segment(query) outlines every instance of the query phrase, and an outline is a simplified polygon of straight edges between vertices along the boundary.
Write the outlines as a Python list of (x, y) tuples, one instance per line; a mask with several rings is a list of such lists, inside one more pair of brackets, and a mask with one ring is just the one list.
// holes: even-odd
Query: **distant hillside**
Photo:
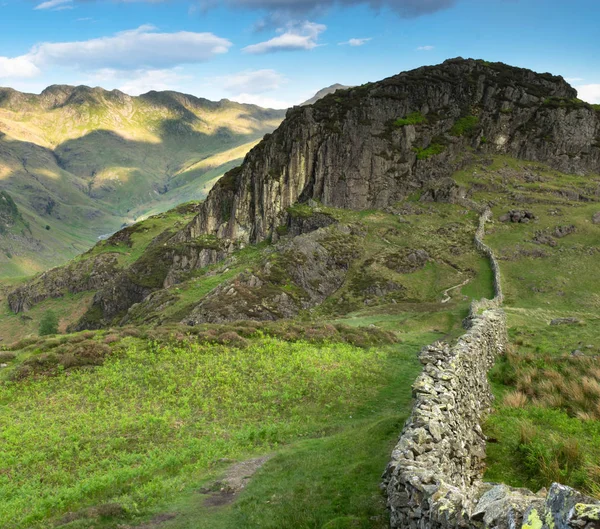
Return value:
[(330, 86), (322, 89), (319, 91), (311, 98), (300, 105), (301, 106), (311, 105), (326, 96), (333, 93), (338, 90), (343, 90), (352, 87), (339, 84), (335, 84)]
[(90, 247), (98, 238), (151, 213), (164, 211), (182, 202), (204, 198), (216, 180), (226, 171), (239, 164), (245, 155), (265, 134), (274, 131), (286, 112), (226, 101), (215, 102), (175, 92), (150, 92), (135, 98), (116, 90), (56, 85), (47, 88), (40, 95), (26, 94), (7, 88), (0, 88), (0, 190), (9, 191), (30, 230), (24, 234), (20, 224), (4, 230), (0, 237), (0, 276), (23, 275), (59, 264)]

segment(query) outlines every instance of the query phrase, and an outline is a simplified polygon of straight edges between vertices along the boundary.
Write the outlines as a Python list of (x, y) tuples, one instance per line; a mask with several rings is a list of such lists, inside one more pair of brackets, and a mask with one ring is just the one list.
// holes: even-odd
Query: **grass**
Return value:
[(463, 136), (472, 134), (479, 123), (479, 118), (476, 116), (466, 116), (457, 120), (451, 129), (450, 134), (454, 136)]
[(409, 114), (404, 118), (399, 118), (394, 121), (394, 126), (399, 127), (410, 125), (415, 125), (423, 123), (427, 121), (425, 116), (420, 112), (414, 112)]
[(3, 344), (10, 343), (31, 335), (37, 336), (41, 320), (46, 310), (51, 310), (57, 314), (59, 321), (59, 332), (65, 332), (68, 325), (79, 319), (91, 304), (94, 294), (90, 292), (83, 292), (78, 294), (67, 294), (62, 298), (48, 299), (41, 303), (36, 305), (26, 313), (14, 314), (8, 307), (5, 296), (0, 293), (0, 335), (3, 339)]
[(208, 509), (198, 501), (197, 495), (183, 495), (181, 501), (167, 508), (180, 514), (164, 529), (231, 529), (239, 527), (277, 529), (283, 527), (294, 529), (312, 527), (382, 529), (388, 526), (383, 497), (379, 488), (380, 477), (389, 457), (389, 452), (410, 408), (410, 386), (419, 369), (414, 352), (427, 336), (412, 339), (390, 354), (388, 366), (391, 372), (390, 384), (374, 398), (347, 416), (345, 426), (331, 435), (320, 438), (297, 442), (281, 450), (254, 479), (235, 504), (222, 510)]
[[(528, 210), (535, 214), (536, 220), (530, 224), (494, 222), (486, 228), (486, 241), (499, 255), (512, 350), (498, 361), (490, 376), (497, 399), (495, 412), (489, 418), (485, 433), (497, 441), (488, 444), (488, 468), (486, 479), (536, 489), (558, 481), (596, 495), (600, 494), (600, 475), (597, 464), (600, 456), (600, 381), (596, 355), (600, 352), (600, 298), (597, 293), (600, 271), (597, 265), (598, 229), (591, 221), (593, 214), (600, 210), (594, 190), (600, 181), (598, 175), (568, 175), (535, 163), (519, 161), (505, 157), (495, 157), (485, 165), (476, 164), (456, 174), (459, 185), (473, 189), (473, 198), (481, 203), (493, 200), (493, 211), (496, 219), (511, 209)], [(564, 237), (554, 237), (557, 226), (575, 226), (575, 231)], [(551, 321), (559, 318), (576, 318), (576, 324), (550, 325)], [(539, 234), (553, 237), (553, 245), (535, 243)]]
[[(155, 510), (162, 502), (185, 498), (185, 492), (219, 468), (218, 460), (283, 448), (266, 480), (258, 479), (248, 493), (263, 498), (267, 488), (285, 496), (266, 511), (263, 502), (247, 496), (231, 514), (233, 520), (248, 519), (251, 526), (275, 527), (291, 514), (290, 505), (307, 520), (330, 520), (343, 513), (356, 513), (367, 525), (372, 514), (384, 514), (376, 485), (390, 447), (410, 404), (410, 385), (419, 369), (415, 351), (432, 337), (426, 334), (413, 334), (402, 345), (367, 349), (341, 343), (286, 342), (267, 336), (254, 338), (241, 348), (178, 338), (151, 342), (124, 334), (118, 340), (105, 333), (87, 333), (91, 340), (110, 344), (114, 351), (94, 370), (78, 368), (55, 372), (54, 376), (39, 375), (1, 385), (0, 489), (3, 498), (0, 515), (6, 529), (48, 527), (68, 512), (85, 512), (88, 507), (117, 503), (124, 519), (133, 519)], [(39, 354), (16, 351), (16, 363)], [(359, 457), (349, 469), (347, 462), (348, 449)], [(332, 486), (340, 498), (331, 503)], [(311, 482), (311, 494), (306, 494), (307, 480)], [(303, 472), (289, 471), (302, 466)], [(312, 487), (317, 479), (323, 486)]]
[(418, 160), (425, 160), (433, 156), (438, 155), (442, 153), (446, 150), (446, 146), (442, 144), (433, 143), (426, 148), (414, 147), (413, 146), (413, 150), (416, 154)]

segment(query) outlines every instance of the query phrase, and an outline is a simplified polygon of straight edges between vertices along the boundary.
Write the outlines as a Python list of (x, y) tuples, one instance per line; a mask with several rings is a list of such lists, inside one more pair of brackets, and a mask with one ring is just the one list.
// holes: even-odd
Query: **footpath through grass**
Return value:
[[(360, 405), (354, 406), (347, 402), (344, 413), (317, 437), (295, 441), (275, 451), (275, 456), (257, 473), (234, 503), (223, 506), (207, 506), (207, 497), (198, 491), (208, 482), (205, 476), (196, 481), (189, 482), (186, 488), (173, 499), (155, 506), (153, 514), (147, 516), (147, 520), (174, 517), (160, 525), (161, 529), (288, 529), (307, 529), (312, 528), (335, 529), (349, 528), (364, 529), (383, 529), (389, 526), (384, 497), (379, 487), (382, 472), (411, 406), (411, 385), (421, 369), (416, 353), (423, 345), (435, 340), (435, 334), (426, 333), (407, 336), (403, 343), (386, 347), (380, 388)], [(87, 525), (71, 525), (70, 528), (97, 527)], [(98, 527), (112, 527), (108, 521)]]
[[(384, 509), (377, 483), (410, 405), (411, 385), (419, 370), (416, 352), (436, 336), (426, 332), (403, 337), (403, 344), (366, 348), (324, 340), (287, 342), (267, 335), (223, 345), (175, 335), (170, 341), (147, 341), (123, 335), (83, 333), (82, 339), (113, 348), (101, 366), (64, 369), (60, 340), (50, 338), (48, 346), (24, 343), (25, 352), (15, 351), (13, 363), (25, 362), (43, 371), (28, 370), (29, 377), (0, 384), (0, 519), (5, 529), (45, 528), (60, 525), (70, 528), (115, 527), (116, 522), (133, 524), (175, 503), (178, 515), (168, 527), (336, 527), (327, 523), (343, 515), (360, 519), (359, 527), (384, 527)], [(223, 467), (222, 458), (242, 460), (256, 453), (278, 453), (233, 506), (206, 512), (200, 519), (195, 515), (204, 503), (196, 491), (201, 483)], [(72, 354), (80, 354), (75, 336)]]

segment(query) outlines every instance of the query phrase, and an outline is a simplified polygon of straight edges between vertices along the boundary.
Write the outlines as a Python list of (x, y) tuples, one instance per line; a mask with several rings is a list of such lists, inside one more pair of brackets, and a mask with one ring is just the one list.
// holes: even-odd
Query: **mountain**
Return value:
[(149, 214), (164, 211), (182, 202), (203, 198), (218, 177), (241, 161), (246, 153), (264, 134), (272, 131), (282, 119), (283, 112), (225, 101), (215, 102), (175, 92), (150, 92), (135, 98), (116, 90), (111, 91), (83, 86), (50, 86), (39, 95), (24, 94), (11, 89), (0, 89), (0, 187), (12, 197), (29, 226), (29, 230), (13, 229), (0, 239), (0, 275), (21, 275), (59, 264), (90, 247), (98, 238)]
[[(188, 202), (123, 228), (65, 264), (28, 279), (5, 281), (0, 286), (0, 453), (0, 518), (8, 529), (139, 527), (401, 528), (597, 527), (600, 443), (600, 295), (600, 107), (582, 102), (564, 78), (486, 61), (458, 58), (331, 94), (313, 104), (288, 109), (284, 122), (249, 151), (241, 165), (226, 172), (202, 202)], [(29, 236), (27, 212), (10, 192), (0, 192), (0, 229)]]
[(322, 89), (317, 92), (314, 96), (300, 105), (301, 106), (311, 105), (326, 96), (330, 94), (334, 93), (338, 90), (342, 90), (350, 88), (349, 86), (342, 85), (338, 83), (330, 86)]
[[(242, 165), (229, 171), (217, 182), (195, 216), (185, 227), (165, 231), (146, 247), (135, 262), (114, 267), (104, 285), (95, 293), (93, 304), (78, 326), (85, 329), (127, 321), (131, 305), (142, 303), (146, 312), (174, 285), (190, 279), (199, 270), (216, 265), (244, 246), (279, 240), (282, 234), (298, 235), (337, 223), (335, 215), (319, 212), (319, 207), (355, 210), (385, 209), (418, 194), (421, 201), (460, 202), (469, 198), (451, 175), (470, 163), (474, 154), (502, 155), (546, 164), (550, 168), (570, 173), (590, 173), (600, 166), (599, 118), (597, 109), (576, 99), (576, 92), (560, 77), (483, 61), (454, 59), (437, 66), (420, 68), (371, 84), (335, 92), (312, 105), (290, 109), (283, 124), (250, 151)], [(313, 240), (301, 250), (293, 238), (284, 253), (299, 254), (298, 260), (311, 262), (314, 286), (307, 277), (289, 278), (290, 269), (284, 275), (299, 288), (299, 297), (268, 287), (271, 281), (240, 274), (227, 284), (241, 284), (248, 292), (238, 298), (245, 317), (270, 319), (284, 314), (288, 316), (322, 302), (343, 283), (348, 260), (354, 255), (354, 244), (339, 242), (340, 257), (321, 240)], [(218, 321), (239, 318), (241, 308), (229, 302), (226, 307), (217, 307), (226, 287), (219, 287), (187, 308), (186, 321)], [(63, 272), (57, 269), (14, 291), (7, 299), (15, 312), (31, 307), (37, 300), (56, 295), (54, 284)], [(322, 252), (321, 261), (313, 262), (309, 251)], [(90, 290), (84, 281), (70, 291)], [(111, 244), (93, 259), (105, 259)], [(263, 308), (278, 305), (281, 312)], [(331, 275), (330, 282), (317, 279)]]

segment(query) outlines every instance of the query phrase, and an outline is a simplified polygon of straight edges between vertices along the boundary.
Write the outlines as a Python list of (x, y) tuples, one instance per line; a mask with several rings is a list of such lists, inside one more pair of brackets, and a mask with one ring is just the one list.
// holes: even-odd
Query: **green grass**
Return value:
[(409, 114), (404, 118), (399, 118), (394, 121), (394, 126), (399, 127), (410, 125), (415, 125), (420, 124), (426, 122), (426, 117), (420, 112), (414, 112)]
[(499, 441), (487, 444), (488, 467), (485, 476), (485, 480), (508, 483), (513, 486), (521, 486), (536, 490), (550, 486), (554, 481), (574, 487), (598, 497), (600, 490), (600, 471), (598, 464), (600, 457), (600, 421), (582, 421), (556, 409), (548, 409), (529, 406), (525, 409), (505, 408), (501, 407), (489, 418), (485, 428), (486, 435)]
[(433, 156), (443, 153), (447, 149), (443, 144), (433, 143), (426, 148), (414, 147), (413, 146), (413, 150), (416, 154), (418, 160), (425, 160)]
[(479, 122), (479, 118), (476, 116), (466, 116), (457, 120), (451, 129), (450, 134), (454, 136), (459, 136), (470, 135), (475, 129)]
[(79, 318), (85, 311), (91, 303), (94, 294), (90, 292), (83, 292), (78, 294), (66, 294), (61, 298), (52, 298), (36, 305), (26, 313), (14, 314), (9, 308), (5, 297), (0, 294), (0, 334), (3, 338), (2, 344), (9, 344), (30, 335), (37, 336), (41, 319), (47, 310), (51, 310), (56, 313), (59, 319), (59, 332), (65, 332), (67, 326)]
[(153, 504), (177, 491), (196, 473), (208, 472), (221, 457), (238, 457), (257, 450), (271, 450), (298, 437), (322, 435), (333, 430), (364, 401), (371, 399), (386, 380), (387, 355), (384, 351), (360, 349), (346, 344), (285, 343), (274, 338), (258, 339), (242, 350), (219, 345), (145, 343), (132, 339), (93, 371), (70, 371), (54, 377), (35, 378), (0, 386), (1, 428), (0, 488), (3, 499), (0, 516), (7, 528), (46, 527), (51, 520), (65, 512), (110, 501), (119, 503), (132, 515), (143, 512)]
[[(591, 223), (592, 215), (600, 209), (595, 192), (600, 180), (599, 175), (570, 175), (533, 163), (500, 156), (484, 165), (476, 164), (454, 175), (460, 185), (474, 190), (473, 198), (480, 202), (493, 201), (494, 222), (486, 227), (486, 241), (499, 256), (511, 344), (511, 352), (499, 360), (491, 375), (496, 401), (496, 410), (489, 418), (485, 433), (498, 441), (488, 444), (488, 468), (486, 479), (535, 489), (559, 481), (597, 495), (600, 491), (600, 473), (598, 469), (600, 438), (600, 374), (593, 358), (600, 350), (600, 298), (597, 287), (600, 282), (600, 269), (597, 265), (599, 246), (599, 228)], [(497, 222), (499, 217), (511, 209), (530, 210), (537, 219), (528, 224)], [(551, 326), (551, 319), (573, 317), (581, 320), (579, 324)], [(575, 232), (562, 238), (553, 235), (557, 226), (575, 226)], [(534, 243), (539, 234), (553, 236), (554, 246)], [(573, 350), (580, 350), (583, 357), (572, 357)]]
[(165, 527), (176, 529), (206, 528), (233, 529), (238, 527), (276, 529), (283, 527), (296, 529), (312, 527), (382, 529), (388, 526), (383, 497), (379, 489), (380, 475), (389, 458), (390, 451), (410, 408), (410, 387), (419, 370), (414, 353), (423, 338), (407, 343), (391, 354), (388, 366), (393, 377), (389, 386), (364, 406), (348, 415), (346, 424), (341, 431), (322, 438), (298, 442), (283, 450), (265, 466), (244, 492), (236, 504), (222, 512), (194, 506), (199, 504), (196, 497), (176, 506), (176, 510), (184, 514)]
[[(379, 353), (365, 352), (346, 367), (339, 366), (319, 377), (335, 377), (336, 369), (356, 370), (377, 358), (368, 371), (378, 374), (376, 379), (357, 372), (343, 384), (349, 388), (337, 387), (325, 398), (330, 401), (340, 397), (340, 390), (355, 397), (324, 408), (323, 416), (318, 418), (307, 415), (296, 424), (283, 427), (290, 434), (285, 440), (275, 427), (268, 429), (267, 439), (247, 439), (239, 451), (232, 450), (239, 442), (240, 435), (235, 428), (229, 427), (230, 436), (226, 442), (214, 443), (211, 452), (213, 459), (224, 456), (239, 459), (268, 452), (275, 455), (258, 473), (234, 503), (221, 507), (207, 507), (204, 503), (206, 496), (198, 493), (199, 488), (208, 485), (224, 471), (227, 464), (214, 461), (207, 469), (197, 462), (182, 470), (185, 477), (163, 476), (162, 481), (172, 481), (173, 485), (166, 495), (164, 488), (151, 491), (158, 493), (143, 504), (135, 503), (142, 520), (151, 519), (157, 514), (174, 513), (176, 517), (160, 525), (166, 529), (232, 529), (236, 528), (301, 529), (312, 527), (382, 529), (388, 525), (383, 496), (379, 488), (380, 477), (411, 404), (411, 385), (420, 369), (416, 353), (421, 346), (435, 339), (434, 334), (415, 334), (406, 336), (402, 344), (385, 348)], [(118, 519), (83, 518), (68, 525), (69, 529), (114, 527)], [(123, 520), (135, 520), (135, 509), (129, 508)], [(310, 365), (315, 363), (314, 350), (302, 359), (310, 358)], [(312, 434), (305, 424), (315, 420)], [(245, 439), (253, 428), (244, 428)], [(327, 365), (327, 359), (320, 359), (320, 367)], [(269, 382), (261, 390), (270, 391)], [(277, 435), (276, 444), (270, 437)]]

